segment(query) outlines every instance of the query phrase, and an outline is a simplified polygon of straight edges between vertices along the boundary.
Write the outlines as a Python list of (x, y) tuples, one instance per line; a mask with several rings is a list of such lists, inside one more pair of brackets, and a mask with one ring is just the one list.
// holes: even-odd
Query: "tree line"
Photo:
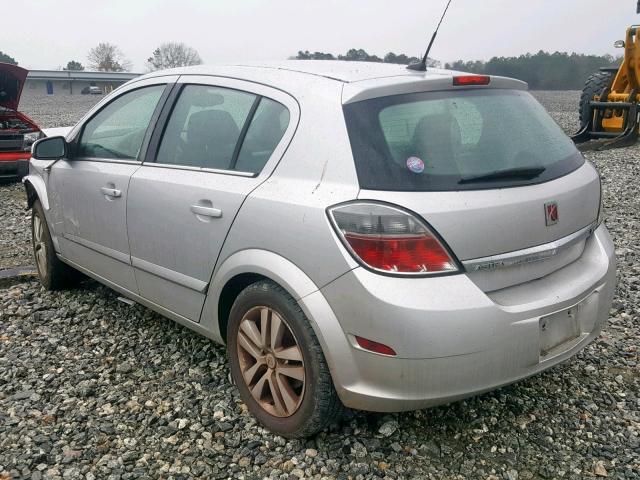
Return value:
[[(516, 78), (527, 82), (531, 89), (568, 90), (581, 90), (588, 76), (602, 67), (618, 65), (622, 59), (607, 55), (589, 55), (573, 53), (540, 51), (534, 54), (529, 53), (511, 57), (494, 57), (487, 61), (481, 60), (469, 61), (459, 60), (445, 64), (445, 68), (481, 74), (504, 76)], [(192, 65), (202, 64), (202, 60), (197, 51), (183, 43), (170, 42), (162, 44), (153, 51), (146, 64), (149, 71)], [(304, 60), (326, 60), (359, 61), (408, 65), (419, 61), (418, 57), (390, 52), (383, 56), (368, 53), (363, 49), (351, 48), (344, 54), (335, 55), (331, 53), (323, 52), (298, 51), (297, 55), (289, 58)], [(103, 42), (89, 50), (87, 57), (88, 69), (100, 71), (129, 71), (132, 65), (118, 46), (107, 42)], [(73, 71), (84, 70), (85, 66), (73, 59), (62, 69)], [(0, 62), (17, 63), (13, 57), (0, 51)], [(429, 57), (428, 66), (439, 67), (442, 63)]]
[[(494, 57), (487, 61), (480, 60), (470, 61), (459, 60), (446, 64), (444, 68), (480, 74), (504, 76), (516, 78), (527, 82), (531, 89), (546, 90), (581, 90), (586, 79), (594, 72), (600, 68), (619, 64), (622, 59), (607, 55), (590, 55), (562, 52), (551, 53), (543, 51), (533, 54), (529, 53), (514, 57)], [(297, 55), (290, 58), (305, 60), (334, 60), (376, 62), (404, 64), (416, 63), (420, 60), (416, 57), (390, 52), (383, 57), (368, 54), (364, 49), (349, 49), (346, 54), (336, 56), (330, 53), (320, 52), (299, 51)], [(441, 62), (429, 58), (429, 66), (435, 67), (442, 66)]]
[[(340, 54), (336, 56), (330, 53), (320, 52), (298, 51), (297, 55), (289, 58), (299, 60), (331, 60), (354, 61), (360, 61), (380, 63), (402, 64), (406, 65), (419, 62), (420, 58), (413, 56), (409, 56), (405, 54), (397, 54), (390, 52), (382, 57), (375, 55), (371, 55), (362, 49), (356, 49), (354, 48), (347, 51), (344, 55)], [(440, 62), (430, 58), (428, 58), (428, 65), (433, 67), (440, 66)]]
[(382, 58), (368, 53), (362, 49), (356, 49), (354, 48), (347, 51), (344, 55), (340, 54), (336, 56), (331, 53), (321, 52), (298, 51), (297, 55), (290, 58), (300, 60), (332, 60), (355, 61), (361, 61), (379, 63), (392, 63), (407, 64), (419, 61), (418, 57), (410, 57), (404, 54), (398, 55), (390, 52)]
[[(147, 62), (147, 70), (152, 71), (201, 64), (202, 60), (197, 51), (183, 43), (175, 42), (168, 42), (162, 44), (153, 51)], [(88, 68), (95, 71), (123, 72), (132, 70), (132, 63), (117, 45), (106, 42), (102, 42), (90, 49), (87, 55)], [(65, 67), (58, 68), (66, 71), (85, 71), (85, 67), (80, 61), (70, 60)], [(18, 65), (17, 60), (0, 50), (0, 62)]]

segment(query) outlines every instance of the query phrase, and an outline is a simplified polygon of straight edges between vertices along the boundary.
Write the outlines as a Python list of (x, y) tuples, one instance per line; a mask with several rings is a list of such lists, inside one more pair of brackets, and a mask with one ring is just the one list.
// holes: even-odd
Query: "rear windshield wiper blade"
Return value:
[(542, 174), (547, 169), (544, 167), (526, 167), (524, 168), (514, 168), (502, 170), (499, 170), (488, 173), (475, 176), (463, 177), (458, 182), (459, 184), (487, 182), (504, 179), (520, 179), (527, 180), (535, 178)]

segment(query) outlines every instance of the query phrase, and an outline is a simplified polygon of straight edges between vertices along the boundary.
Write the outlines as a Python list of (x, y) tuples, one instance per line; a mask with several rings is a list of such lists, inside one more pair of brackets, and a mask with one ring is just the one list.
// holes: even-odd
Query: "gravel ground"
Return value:
[[(288, 441), (257, 426), (228, 381), (224, 349), (142, 307), (120, 304), (115, 293), (89, 280), (72, 292), (46, 293), (35, 280), (26, 279), (0, 285), (0, 478), (167, 478), (332, 478), (527, 479), (640, 478), (640, 386), (638, 362), (638, 308), (640, 304), (639, 228), (640, 206), (636, 183), (640, 175), (640, 146), (627, 149), (587, 154), (603, 173), (607, 224), (613, 236), (619, 260), (619, 285), (609, 324), (599, 339), (570, 361), (550, 371), (488, 394), (443, 407), (393, 415), (355, 413), (351, 419), (307, 441)], [(28, 255), (29, 234), (19, 186), (0, 187), (0, 260), (5, 265), (32, 263)], [(567, 131), (575, 130), (577, 92), (537, 92), (537, 96)], [(41, 121), (51, 117), (43, 104), (35, 104), (32, 110), (22, 107)], [(72, 116), (76, 117), (90, 105), (82, 104)], [(11, 248), (20, 253), (10, 259)]]
[(102, 95), (73, 95), (58, 94), (49, 96), (44, 94), (35, 93), (26, 88), (21, 98), (19, 109), (33, 119), (37, 124), (43, 128), (61, 127), (73, 125), (94, 105), (105, 97)]

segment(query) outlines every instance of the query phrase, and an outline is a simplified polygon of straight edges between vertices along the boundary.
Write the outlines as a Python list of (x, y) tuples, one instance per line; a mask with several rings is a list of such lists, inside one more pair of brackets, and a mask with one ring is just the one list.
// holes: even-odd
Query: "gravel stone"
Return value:
[[(624, 149), (585, 153), (602, 174), (606, 220), (618, 254), (618, 286), (609, 321), (600, 337), (575, 358), (551, 370), (493, 392), (437, 408), (389, 415), (355, 412), (346, 421), (308, 440), (288, 440), (267, 431), (250, 416), (229, 379), (225, 350), (206, 339), (138, 305), (129, 306), (117, 300), (118, 294), (90, 280), (69, 291), (45, 292), (34, 278), (23, 277), (0, 281), (0, 478), (169, 479), (203, 478), (452, 479), (504, 479), (517, 480), (601, 478), (640, 479), (640, 377), (638, 348), (640, 335), (640, 198), (637, 193), (640, 176), (640, 149), (640, 145)], [(30, 218), (21, 184), (0, 186), (0, 269), (33, 265), (30, 248)], [(100, 96), (30, 97), (27, 90), (21, 109), (45, 127), (69, 124), (81, 117)], [(533, 92), (568, 133), (576, 131), (579, 92)]]

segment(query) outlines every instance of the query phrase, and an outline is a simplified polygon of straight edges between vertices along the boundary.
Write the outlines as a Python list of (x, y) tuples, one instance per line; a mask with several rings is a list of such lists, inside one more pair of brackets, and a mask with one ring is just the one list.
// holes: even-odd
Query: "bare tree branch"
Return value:
[(87, 57), (89, 63), (89, 67), (94, 70), (101, 71), (111, 71), (115, 72), (130, 71), (132, 64), (124, 55), (120, 49), (116, 45), (105, 42), (102, 42), (90, 50)]
[(193, 65), (198, 65), (203, 62), (197, 51), (183, 43), (172, 42), (164, 43), (154, 50), (153, 55), (147, 60), (147, 66), (150, 71)]

